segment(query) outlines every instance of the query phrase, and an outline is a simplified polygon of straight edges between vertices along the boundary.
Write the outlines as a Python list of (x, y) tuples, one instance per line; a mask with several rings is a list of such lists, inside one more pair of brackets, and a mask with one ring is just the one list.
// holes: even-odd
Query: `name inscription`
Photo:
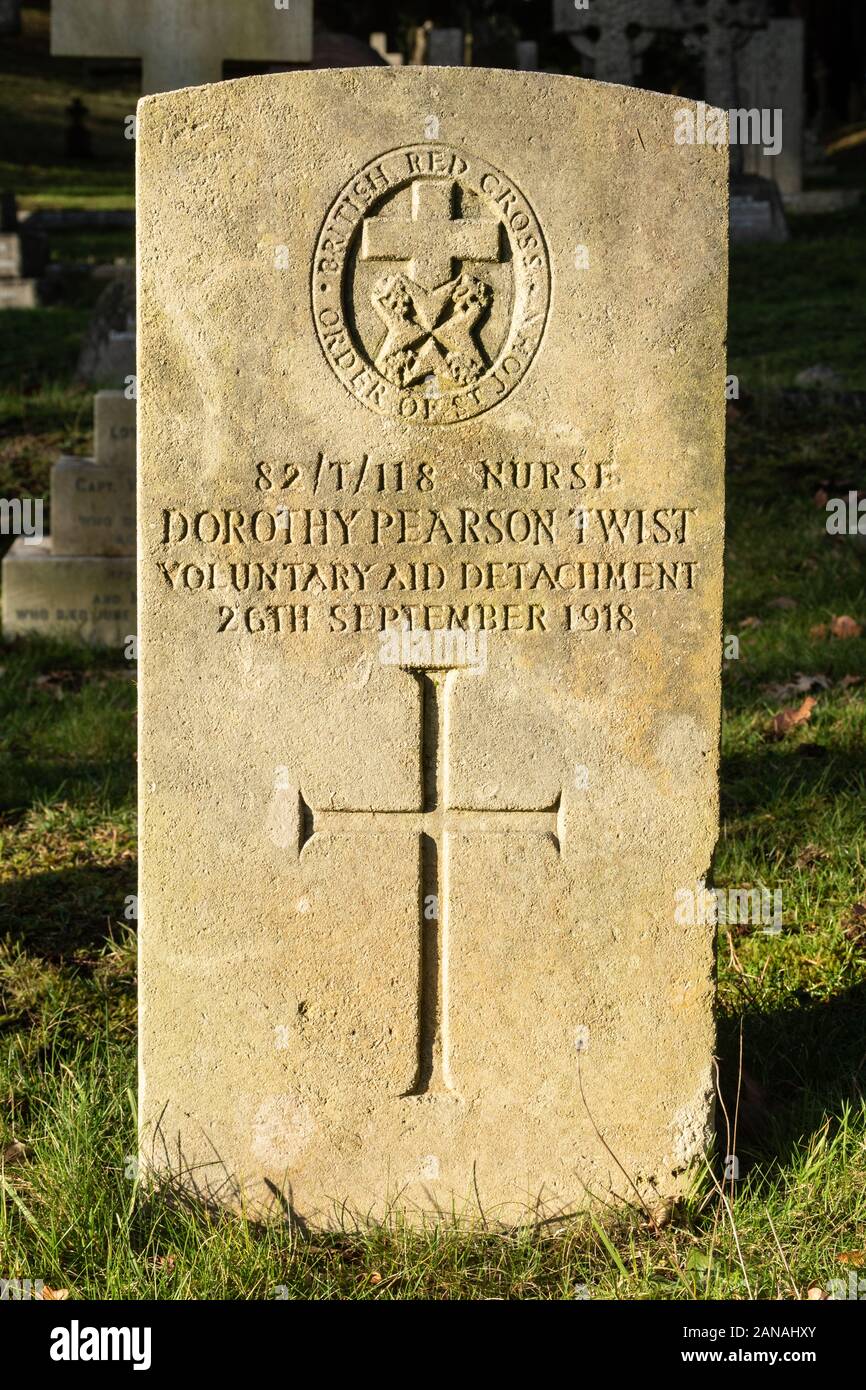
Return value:
[(692, 551), (699, 521), (696, 510), (677, 499), (662, 506), (600, 505), (611, 490), (623, 491), (623, 482), (611, 464), (544, 460), (479, 460), (457, 469), (439, 460), (330, 459), (321, 453), (315, 459), (254, 464), (251, 481), (263, 505), (163, 507), (159, 518), (161, 556), (155, 560), (162, 580), (175, 595), (194, 595), (213, 606), (216, 632), (279, 636), (319, 631), (337, 636), (398, 630), (632, 635), (637, 630), (643, 594), (686, 600), (700, 582), (700, 563)]

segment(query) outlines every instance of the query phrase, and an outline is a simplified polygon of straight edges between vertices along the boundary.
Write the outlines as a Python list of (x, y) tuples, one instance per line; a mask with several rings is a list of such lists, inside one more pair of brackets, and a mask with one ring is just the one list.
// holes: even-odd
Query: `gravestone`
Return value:
[(641, 55), (651, 43), (658, 26), (670, 22), (672, 0), (606, 0), (603, 6), (596, 4), (578, 7), (573, 0), (553, 0), (553, 31), (567, 33), (573, 48), (583, 56), (589, 58), (593, 76), (598, 80), (627, 85), (633, 84), (639, 76)]
[(760, 144), (745, 147), (743, 163), (744, 172), (773, 179), (784, 196), (801, 193), (803, 183), (805, 26), (803, 19), (771, 19), (766, 28), (758, 31), (746, 46), (740, 66), (741, 83), (740, 100), (745, 109), (782, 110), (782, 147), (777, 155), (765, 155)]
[(739, 88), (739, 66), (745, 45), (767, 24), (768, 0), (594, 0), (589, 5), (577, 6), (573, 0), (553, 0), (553, 31), (567, 33), (573, 48), (590, 61), (594, 78), (630, 86), (640, 79), (643, 56), (658, 34), (679, 34), (690, 51), (698, 55), (704, 72), (704, 96), (709, 103), (727, 110), (736, 106)]
[(732, 243), (783, 242), (791, 238), (781, 194), (775, 182), (757, 175), (740, 175), (731, 180), (730, 201), (730, 235)]
[(47, 260), (47, 242), (45, 236), (28, 230), (25, 222), (19, 220), (15, 195), (10, 192), (4, 192), (0, 206), (0, 308), (35, 308), (39, 301), (39, 279), (43, 273)]
[(515, 45), (516, 57), (516, 65), (520, 70), (529, 71), (537, 71), (539, 63), (539, 43), (535, 40), (518, 40)]
[(677, 1193), (712, 1134), (713, 929), (700, 914), (680, 923), (676, 905), (708, 872), (717, 831), (727, 224), (727, 147), (674, 145), (678, 98), (538, 73), (409, 68), (288, 74), (150, 98), (139, 105), (141, 740), (141, 1150), (145, 1170), (167, 1170), (192, 1191), (253, 1208), (284, 1204), (314, 1226), (403, 1212), (509, 1223), (571, 1211), (590, 1200)]
[(97, 299), (82, 345), (76, 369), (77, 378), (94, 386), (125, 387), (136, 372), (135, 289), (134, 271), (130, 268), (118, 267), (112, 269), (111, 279)]
[(465, 47), (464, 32), (458, 28), (440, 28), (432, 27), (427, 34), (426, 63), (431, 66), (460, 66), (464, 65)]
[(230, 59), (247, 62), (308, 62), (312, 56), (312, 0), (294, 0), (280, 8), (268, 0), (144, 0), (51, 0), (51, 53), (56, 55), (115, 58), (140, 57), (142, 61), (142, 92), (150, 93), (221, 80), (223, 61)]
[(94, 402), (95, 457), (87, 459), (63, 455), (53, 467), (51, 477), (51, 535), (35, 545), (19, 537), (3, 561), (3, 631), (6, 636), (42, 635), (90, 644), (120, 647), (136, 629), (135, 596), (135, 504), (136, 460), (135, 403), (120, 392), (100, 392)]
[(369, 46), (377, 53), (391, 66), (401, 66), (404, 61), (402, 52), (389, 50), (387, 33), (379, 31), (369, 34)]

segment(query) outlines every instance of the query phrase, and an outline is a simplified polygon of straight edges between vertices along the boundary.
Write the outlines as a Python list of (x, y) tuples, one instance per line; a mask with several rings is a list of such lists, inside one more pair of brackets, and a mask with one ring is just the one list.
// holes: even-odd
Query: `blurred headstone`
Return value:
[(463, 66), (465, 47), (463, 30), (456, 28), (434, 28), (429, 29), (427, 38), (426, 63), (431, 66)]
[(519, 70), (530, 71), (538, 71), (539, 47), (537, 40), (520, 40), (515, 44), (516, 52), (517, 66)]
[(26, 224), (19, 221), (14, 193), (4, 192), (0, 206), (0, 308), (34, 308), (39, 302), (39, 282), (47, 261), (47, 242), (44, 236), (26, 229)]
[(79, 379), (95, 385), (116, 387), (125, 385), (127, 378), (135, 375), (135, 299), (134, 278), (132, 270), (119, 270), (97, 300), (80, 354), (76, 373)]
[(730, 236), (733, 244), (756, 242), (785, 242), (790, 236), (784, 207), (779, 189), (772, 180), (755, 175), (746, 175), (734, 178), (731, 183), (730, 202)]
[(308, 62), (312, 56), (312, 0), (292, 0), (279, 8), (269, 0), (113, 0), (51, 0), (51, 53), (57, 55), (116, 58), (133, 57), (142, 59), (142, 94), (148, 94), (222, 80), (223, 61), (230, 59), (248, 62)]
[(100, 392), (95, 399), (95, 457), (60, 456), (51, 473), (51, 534), (35, 542), (19, 536), (3, 561), (3, 631), (5, 636), (41, 635), (93, 645), (120, 647), (136, 630), (135, 521), (136, 464), (136, 403), (122, 392)]
[(773, 179), (784, 195), (800, 193), (803, 179), (805, 25), (803, 19), (789, 19), (771, 19), (766, 28), (756, 32), (745, 47), (740, 62), (740, 105), (749, 109), (756, 108), (762, 111), (782, 111), (781, 148), (777, 155), (765, 154), (761, 145), (750, 145), (743, 150), (743, 172)]
[(369, 40), (370, 47), (376, 52), (391, 66), (401, 66), (404, 60), (401, 52), (392, 51), (388, 49), (387, 34), (383, 32), (370, 33)]

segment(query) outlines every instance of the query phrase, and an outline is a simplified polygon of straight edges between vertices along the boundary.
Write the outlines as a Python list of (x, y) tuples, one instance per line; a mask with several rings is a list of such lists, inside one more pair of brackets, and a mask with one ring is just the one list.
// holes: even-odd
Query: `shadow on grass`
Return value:
[(723, 758), (721, 773), (722, 816), (742, 815), (758, 807), (767, 808), (775, 803), (821, 796), (835, 798), (850, 794), (866, 796), (866, 750), (861, 746), (844, 749), (809, 741), (781, 749), (778, 744), (769, 743), (757, 749)]
[(116, 934), (116, 924), (126, 921), (127, 899), (136, 893), (137, 863), (131, 859), (114, 865), (84, 867), (31, 875), (0, 884), (0, 919), (3, 939), (19, 944), (32, 957), (57, 963), (74, 960), (81, 965), (81, 952), (99, 953)]
[[(742, 1026), (744, 1082), (740, 1092), (737, 1153), (747, 1161), (787, 1165), (805, 1137), (819, 1129), (827, 1117), (839, 1116), (847, 1101), (859, 1104), (863, 1098), (863, 1082), (866, 1077), (866, 982), (841, 991), (834, 998), (818, 1002), (803, 992), (803, 1003), (772, 1011), (746, 1008), (740, 1016), (719, 1019), (719, 1046), (722, 1101), (732, 1124), (737, 1104), (740, 1040)], [(721, 1106), (718, 1120), (720, 1152), (725, 1152), (726, 1128)]]

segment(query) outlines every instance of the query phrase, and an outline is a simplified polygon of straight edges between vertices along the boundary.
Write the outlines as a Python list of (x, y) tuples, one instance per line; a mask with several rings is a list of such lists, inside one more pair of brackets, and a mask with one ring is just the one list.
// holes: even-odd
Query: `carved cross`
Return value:
[(416, 1074), (405, 1095), (412, 1096), (455, 1090), (450, 1063), (449, 1034), (449, 836), (462, 830), (478, 833), (538, 835), (549, 837), (562, 853), (561, 792), (550, 805), (531, 809), (465, 808), (453, 804), (450, 793), (447, 736), (447, 705), (451, 667), (437, 670), (408, 668), (420, 686), (422, 790), (420, 807), (403, 810), (334, 810), (309, 808), (301, 796), (300, 849), (316, 834), (327, 831), (353, 835), (388, 835), (396, 828), (409, 828), (419, 835), (419, 936), (420, 940), (418, 1056)]
[(361, 258), (408, 262), (408, 276), (427, 290), (433, 290), (455, 277), (454, 263), (468, 261), (498, 262), (501, 258), (499, 220), (490, 218), (466, 218), (454, 216), (454, 180), (418, 180), (412, 186), (411, 218), (379, 216), (368, 218), (363, 222)]

